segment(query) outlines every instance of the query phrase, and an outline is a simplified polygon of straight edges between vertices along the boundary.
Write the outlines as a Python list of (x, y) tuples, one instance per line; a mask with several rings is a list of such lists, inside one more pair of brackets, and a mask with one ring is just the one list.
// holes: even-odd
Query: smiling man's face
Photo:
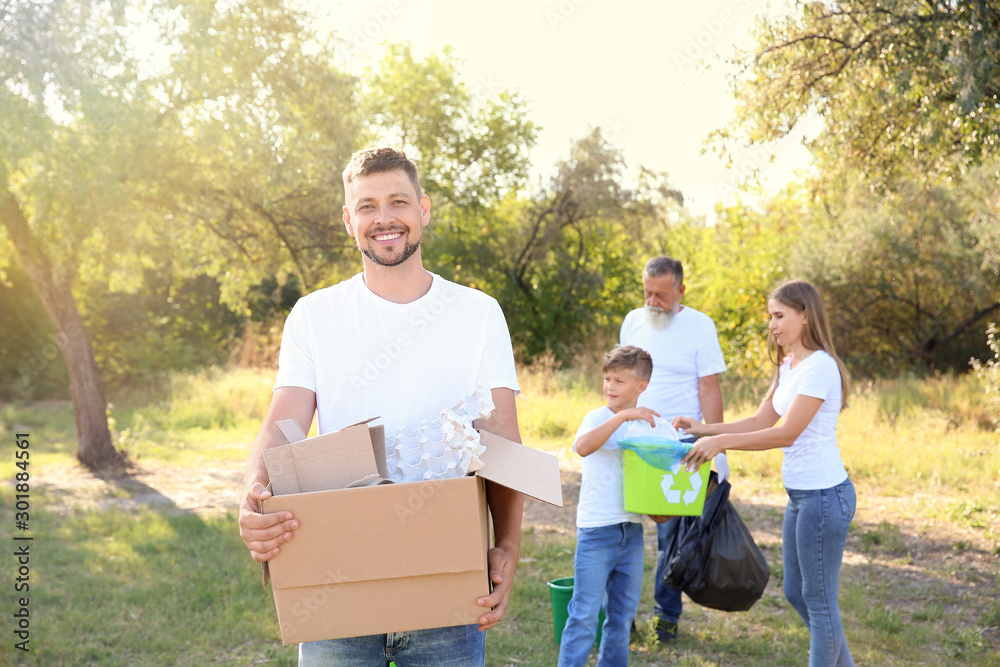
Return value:
[(395, 170), (356, 177), (350, 184), (346, 193), (347, 202), (343, 209), (343, 220), (348, 233), (355, 238), (356, 245), (368, 260), (378, 265), (390, 267), (400, 265), (419, 252), (423, 227), (430, 222), (430, 203), (427, 195), (419, 195), (416, 188), (403, 170)]

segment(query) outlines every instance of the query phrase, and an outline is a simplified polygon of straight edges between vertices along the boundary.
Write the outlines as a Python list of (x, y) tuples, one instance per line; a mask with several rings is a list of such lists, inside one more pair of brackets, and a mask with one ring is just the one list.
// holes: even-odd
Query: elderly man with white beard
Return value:
[[(682, 264), (674, 258), (659, 256), (648, 260), (642, 275), (645, 305), (628, 313), (623, 322), (620, 333), (620, 343), (645, 349), (651, 356), (653, 363), (652, 376), (645, 391), (639, 397), (637, 405), (655, 410), (668, 424), (677, 415), (696, 415), (705, 423), (723, 422), (723, 404), (718, 374), (726, 370), (715, 324), (709, 316), (679, 303), (685, 291)], [(673, 519), (657, 525), (658, 560), (654, 585), (656, 627), (658, 639), (665, 644), (675, 638), (682, 609), (681, 594), (663, 583), (666, 546), (672, 538), (678, 522)], [(723, 454), (715, 458), (721, 480), (728, 476), (728, 467)]]

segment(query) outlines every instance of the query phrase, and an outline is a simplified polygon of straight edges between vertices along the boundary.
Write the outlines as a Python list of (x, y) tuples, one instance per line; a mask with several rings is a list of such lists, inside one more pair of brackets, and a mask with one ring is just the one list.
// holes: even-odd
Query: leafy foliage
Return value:
[[(985, 0), (798, 3), (792, 14), (764, 19), (737, 90), (743, 109), (740, 124), (718, 134), (723, 149), (741, 127), (752, 142), (783, 137), (808, 115), (819, 113), (826, 128), (812, 143), (818, 175), (755, 208), (741, 204), (720, 211), (715, 228), (691, 220), (665, 173), (627, 174), (621, 153), (597, 131), (580, 138), (544, 182), (529, 183), (529, 154), (538, 133), (518, 92), (472, 90), (449, 49), (420, 59), (407, 44), (389, 45), (384, 60), (357, 78), (338, 69), (333, 58), (340, 43), (321, 41), (283, 0), (97, 0), (85, 3), (0, 1), (0, 204), (12, 203), (25, 225), (0, 225), (0, 278), (6, 282), (0, 300), (24, 321), (4, 321), (0, 368), (6, 376), (27, 369), (47, 392), (67, 377), (51, 346), (63, 329), (38, 324), (44, 308), (23, 289), (29, 279), (67, 297), (86, 325), (71, 329), (91, 341), (102, 372), (123, 387), (175, 369), (223, 360), (243, 332), (273, 327), (299, 295), (357, 271), (357, 253), (340, 224), (340, 168), (353, 150), (379, 141), (399, 145), (417, 160), (434, 208), (424, 254), (432, 271), (497, 296), (506, 312), (519, 357), (567, 362), (614, 342), (622, 316), (640, 303), (640, 272), (647, 257), (666, 253), (683, 260), (689, 289), (684, 301), (716, 319), (730, 368), (744, 375), (765, 371), (764, 329), (767, 292), (786, 277), (806, 277), (822, 287), (852, 367), (873, 370), (926, 366), (957, 368), (982, 350), (981, 323), (1000, 308), (997, 142), (1000, 41), (996, 4)], [(10, 263), (31, 256), (45, 272), (25, 272)]]
[[(87, 327), (56, 325), (97, 346), (95, 356), (103, 371), (119, 381), (215, 359), (242, 319), (266, 320), (287, 311), (289, 291), (299, 294), (357, 271), (357, 253), (340, 223), (341, 191), (340, 168), (353, 150), (381, 139), (402, 136), (415, 140), (417, 157), (426, 160), (432, 177), (458, 189), (450, 206), (476, 207), (523, 182), (535, 129), (524, 117), (523, 104), (508, 92), (480, 103), (458, 78), (455, 62), (447, 54), (418, 61), (402, 46), (390, 53), (378, 74), (372, 73), (366, 89), (334, 65), (335, 43), (320, 42), (304, 25), (303, 17), (278, 0), (219, 2), (212, 0), (111, 0), (75, 5), (46, 0), (32, 3), (0, 3), (0, 112), (7, 121), (0, 130), (0, 203), (9, 204), (0, 232), (16, 228), (18, 235), (1, 236), (0, 271), (13, 258), (37, 258), (30, 276), (37, 290), (57, 290), (66, 308), (78, 311)], [(412, 75), (431, 89), (451, 92), (431, 98), (404, 86), (400, 97), (386, 94)], [(378, 105), (385, 107), (373, 122), (361, 119)], [(10, 351), (23, 360), (31, 350)]]
[(400, 146), (419, 164), (422, 182), (432, 201), (449, 202), (464, 210), (493, 204), (526, 187), (529, 164), (528, 155), (536, 140), (538, 127), (528, 119), (526, 102), (516, 91), (504, 90), (487, 96), (482, 90), (472, 91), (458, 74), (458, 64), (449, 47), (420, 61), (407, 43), (388, 44), (385, 56), (376, 69), (370, 69), (362, 81), (359, 100), (368, 131), (374, 142)]
[[(787, 135), (805, 117), (818, 113), (825, 129), (810, 145), (821, 161), (865, 170), (868, 181), (888, 184), (914, 167), (925, 176), (958, 172), (995, 152), (1000, 136), (1000, 10), (993, 0), (957, 0), (953, 2), (914, 0), (839, 0), (824, 2), (799, 0), (789, 14), (761, 19), (756, 30), (757, 48), (736, 58), (747, 66), (736, 82), (741, 106), (736, 123), (752, 142), (764, 142)], [(734, 136), (734, 127), (717, 135), (724, 142)]]
[(1000, 427), (1000, 412), (1000, 341), (997, 337), (998, 330), (995, 323), (990, 323), (986, 330), (987, 336), (987, 344), (993, 356), (984, 363), (974, 357), (970, 363), (977, 376), (983, 381), (989, 401), (994, 410), (994, 423)]
[(636, 188), (624, 186), (624, 163), (620, 152), (609, 145), (597, 128), (573, 144), (569, 157), (559, 162), (549, 183), (526, 199), (508, 196), (499, 206), (478, 211), (448, 212), (438, 221), (430, 258), (448, 277), (470, 283), (494, 295), (503, 305), (518, 356), (527, 361), (550, 350), (560, 362), (566, 362), (585, 349), (603, 347), (616, 338), (623, 315), (641, 303), (640, 275), (643, 264), (680, 212), (679, 193), (669, 188), (663, 175), (643, 173)]
[(976, 167), (967, 179), (958, 184), (927, 186), (917, 180), (900, 183), (895, 191), (877, 197), (863, 188), (848, 189), (837, 200), (825, 192), (810, 212), (806, 232), (795, 246), (790, 262), (792, 269), (819, 284), (835, 306), (830, 311), (840, 350), (866, 371), (913, 367), (963, 368), (969, 356), (982, 347), (977, 324), (1000, 309), (1000, 263), (996, 262), (997, 230), (995, 222), (1000, 211), (995, 167)]
[(735, 58), (745, 67), (733, 82), (740, 110), (732, 125), (715, 134), (716, 147), (724, 154), (738, 135), (752, 143), (765, 143), (789, 135), (804, 118), (820, 117), (824, 127), (809, 143), (816, 170), (806, 182), (810, 200), (798, 212), (799, 238), (784, 255), (789, 277), (803, 277), (819, 285), (826, 296), (840, 349), (862, 373), (934, 368), (962, 369), (982, 345), (973, 335), (982, 319), (1000, 309), (1000, 275), (996, 221), (1000, 208), (996, 184), (1000, 177), (995, 156), (1000, 132), (1000, 6), (989, 0), (958, 0), (954, 2), (839, 0), (832, 2), (797, 2), (788, 13), (758, 19), (755, 48)]
[(704, 231), (690, 253), (693, 259), (684, 279), (689, 285), (685, 301), (712, 315), (718, 329), (725, 359), (730, 370), (743, 377), (763, 379), (771, 374), (766, 344), (767, 336), (767, 299), (771, 290), (788, 277), (787, 257), (799, 233), (802, 213), (808, 205), (806, 194), (799, 188), (792, 187), (768, 200), (759, 211), (739, 203), (719, 211), (715, 227)]

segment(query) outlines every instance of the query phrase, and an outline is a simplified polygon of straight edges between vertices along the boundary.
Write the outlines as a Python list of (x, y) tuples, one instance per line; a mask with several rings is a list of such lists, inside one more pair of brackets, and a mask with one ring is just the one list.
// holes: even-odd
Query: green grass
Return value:
[(901, 536), (900, 529), (888, 521), (881, 521), (875, 529), (871, 530), (865, 530), (861, 537), (861, 542), (867, 549), (882, 549), (891, 552), (900, 552), (905, 551), (906, 547)]
[[(135, 665), (252, 664), (261, 659), (276, 665), (295, 665), (293, 649), (280, 647), (270, 595), (261, 588), (260, 568), (248, 558), (236, 531), (234, 515), (203, 518), (191, 514), (175, 515), (147, 508), (131, 512), (108, 510), (59, 515), (37, 508), (45, 503), (36, 493), (31, 514), (31, 571), (30, 608), (32, 623), (31, 656), (37, 665), (100, 665), (104, 667)], [(5, 488), (0, 493), (0, 512), (5, 518), (13, 516), (13, 493)], [(13, 664), (9, 641), (0, 648), (0, 664)], [(4, 596), (3, 618), (10, 619), (15, 607), (12, 595)], [(0, 533), (6, 545), (13, 544), (6, 520)], [(6, 569), (13, 559), (6, 557), (1, 565)]]
[[(932, 378), (925, 387), (913, 379), (861, 387), (841, 419), (840, 434), (843, 457), (859, 489), (859, 511), (851, 530), (854, 558), (842, 568), (841, 611), (857, 664), (1000, 666), (1000, 435), (977, 417), (979, 406), (967, 379)], [(270, 592), (260, 587), (260, 572), (239, 539), (233, 514), (200, 515), (170, 506), (129, 510), (55, 509), (33, 485), (31, 514), (32, 552), (32, 664), (98, 665), (295, 664), (295, 647), (281, 647)], [(273, 379), (270, 373), (212, 370), (172, 378), (168, 395), (142, 400), (114, 396), (110, 414), (117, 444), (144, 467), (198, 468), (207, 464), (241, 466), (264, 413)], [(808, 633), (783, 597), (780, 543), (769, 537), (760, 543), (773, 571), (767, 592), (750, 612), (729, 615), (686, 602), (679, 639), (665, 647), (656, 644), (650, 623), (654, 556), (651, 524), (647, 528), (646, 576), (639, 620), (645, 635), (633, 644), (632, 665), (801, 665), (808, 650)], [(490, 665), (553, 665), (557, 657), (547, 580), (571, 575), (574, 549), (571, 506), (563, 528), (524, 525), (522, 557), (507, 618), (488, 638)], [(585, 412), (601, 405), (598, 377), (581, 369), (567, 373), (521, 373), (523, 394), (517, 403), (524, 442), (549, 451), (566, 451)], [(0, 406), (0, 432), (30, 432), (32, 485), (44, 480), (46, 467), (74, 461), (73, 413), (68, 403)], [(731, 455), (744, 519), (754, 531), (781, 525), (781, 453), (776, 451)], [(4, 437), (0, 454), (0, 540), (13, 544), (13, 438)], [(727, 420), (752, 413), (759, 398), (759, 388), (726, 379)], [(15, 664), (9, 633), (15, 600), (7, 594), (0, 606), (9, 643), (0, 646), (0, 665)], [(0, 576), (11, 582), (12, 557), (0, 557)], [(970, 570), (970, 558), (986, 559), (988, 566)], [(946, 528), (946, 537), (929, 537), (929, 527)], [(893, 512), (868, 510), (878, 500)]]

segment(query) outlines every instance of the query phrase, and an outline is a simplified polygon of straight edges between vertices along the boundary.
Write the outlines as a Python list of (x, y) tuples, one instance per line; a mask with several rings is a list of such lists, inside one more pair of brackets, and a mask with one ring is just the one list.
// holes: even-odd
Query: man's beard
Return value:
[(657, 307), (649, 306), (645, 306), (645, 310), (646, 320), (654, 330), (665, 330), (670, 326), (676, 314)]
[(379, 266), (392, 267), (400, 265), (412, 256), (420, 247), (421, 240), (418, 238), (415, 243), (406, 242), (402, 251), (399, 256), (393, 259), (389, 260), (378, 257), (374, 251), (368, 247), (359, 247), (364, 256)]

